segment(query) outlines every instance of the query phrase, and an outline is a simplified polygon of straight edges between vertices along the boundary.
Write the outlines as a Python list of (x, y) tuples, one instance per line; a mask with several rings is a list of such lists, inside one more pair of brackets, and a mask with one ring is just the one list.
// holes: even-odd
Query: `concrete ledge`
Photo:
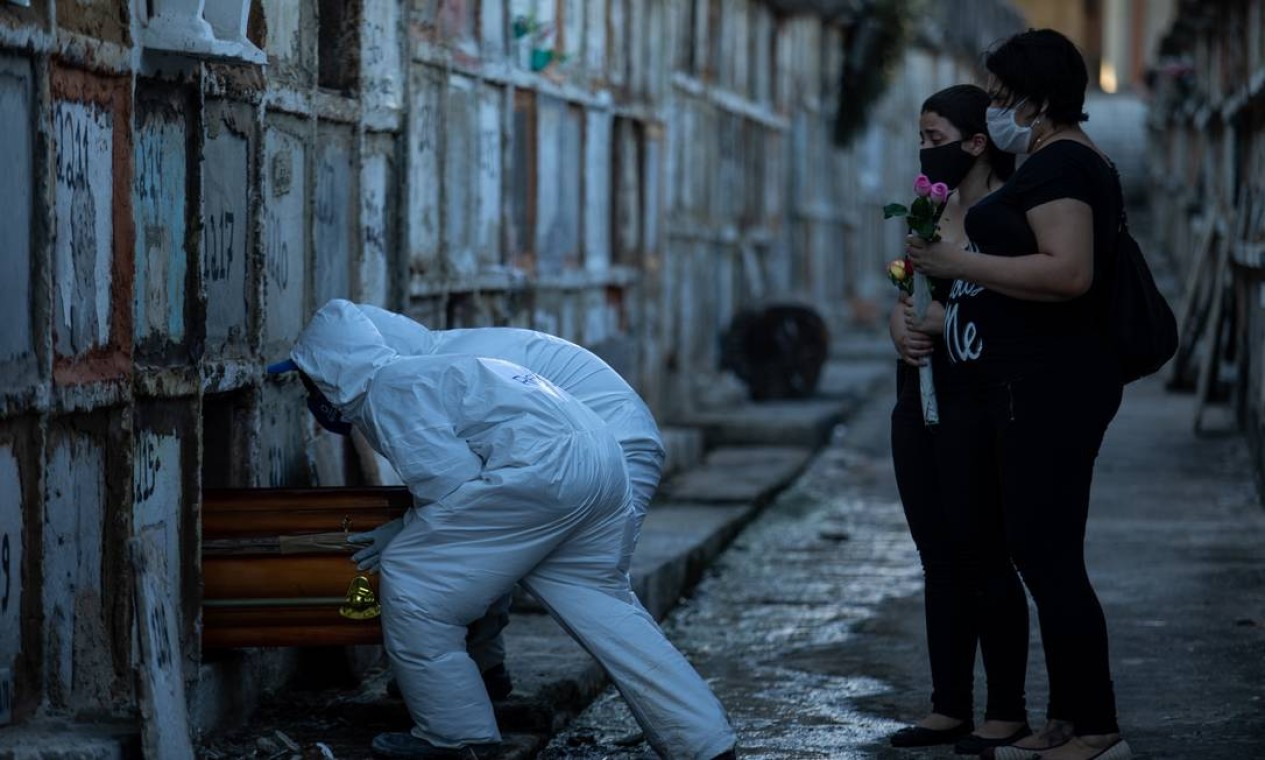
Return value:
[(834, 426), (864, 403), (895, 371), (894, 353), (891, 360), (871, 358), (880, 349), (870, 340), (855, 356), (828, 361), (823, 368), (816, 395), (808, 399), (749, 402), (730, 407), (693, 412), (679, 422), (702, 430), (707, 449), (729, 445), (800, 446), (816, 448), (826, 444)]
[(748, 503), (728, 506), (708, 506), (673, 504), (656, 504), (648, 513), (632, 568), (633, 587), (643, 605), (657, 619), (661, 619), (697, 584), (706, 568), (756, 513), (756, 505)]
[(724, 446), (745, 445), (770, 445), (816, 447), (826, 442), (833, 427), (846, 413), (847, 407), (837, 399), (814, 399), (747, 403), (737, 407), (692, 413), (684, 422), (702, 430), (708, 449)]
[(666, 454), (663, 471), (664, 478), (697, 465), (702, 460), (704, 453), (704, 441), (702, 431), (694, 428), (682, 427), (664, 427), (660, 431)]
[(709, 454), (702, 465), (672, 479), (661, 487), (660, 492), (665, 498), (680, 502), (725, 503), (742, 502), (761, 506), (774, 494), (789, 484), (802, 470), (812, 456), (813, 450), (807, 447), (771, 446), (735, 447), (720, 448)]
[(90, 726), (52, 721), (40, 721), (15, 727), (0, 729), (0, 760), (122, 760), (140, 757), (140, 741), (134, 725), (112, 727), (98, 724)]

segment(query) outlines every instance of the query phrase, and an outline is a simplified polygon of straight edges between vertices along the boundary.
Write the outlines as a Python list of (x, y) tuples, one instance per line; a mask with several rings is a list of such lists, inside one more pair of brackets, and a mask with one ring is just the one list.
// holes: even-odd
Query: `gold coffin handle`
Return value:
[(370, 620), (381, 616), (381, 608), (375, 593), (366, 576), (360, 575), (352, 579), (348, 588), (344, 605), (339, 607), (339, 613), (342, 617), (353, 620)]

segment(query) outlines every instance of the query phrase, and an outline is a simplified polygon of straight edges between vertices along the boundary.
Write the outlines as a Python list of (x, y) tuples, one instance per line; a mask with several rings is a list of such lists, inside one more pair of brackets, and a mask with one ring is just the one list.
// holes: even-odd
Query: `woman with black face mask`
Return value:
[[(923, 566), (925, 581), (925, 612), (932, 680), (932, 711), (915, 724), (892, 735), (893, 746), (908, 747), (955, 743), (960, 753), (976, 754), (990, 747), (1011, 743), (1029, 734), (1024, 693), (1028, 635), (1027, 608), (1022, 586), (1005, 550), (994, 476), (977, 456), (978, 467), (970, 474), (976, 499), (954, 499), (942, 491), (944, 453), (937, 455), (937, 432), (924, 424), (920, 401), (918, 365), (930, 361), (940, 366), (944, 356), (940, 343), (949, 282), (933, 283), (933, 301), (924, 320), (916, 320), (909, 298), (904, 296), (892, 311), (889, 330), (901, 356), (897, 378), (898, 396), (891, 422), (893, 460), (903, 507)], [(975, 85), (958, 85), (936, 93), (923, 104), (920, 120), (921, 169), (932, 182), (944, 182), (953, 190), (941, 219), (940, 233), (945, 245), (967, 247), (962, 221), (971, 206), (1001, 186), (1014, 170), (1015, 156), (1000, 152), (988, 137), (986, 118), (989, 96)], [(976, 728), (973, 721), (974, 666), (977, 644), (982, 651), (987, 678), (988, 698), (984, 722)], [(986, 618), (991, 625), (981, 630), (980, 621)]]
[[(944, 371), (937, 371), (940, 419), (938, 452), (957, 463), (943, 472), (970, 471), (980, 436), (989, 444), (999, 483), (1007, 549), (1036, 606), (1050, 688), (1046, 728), (991, 754), (998, 760), (1125, 760), (1133, 754), (1120, 735), (1109, 661), (1106, 618), (1086, 570), (1084, 548), (1094, 463), (1104, 435), (1122, 400), (1121, 368), (1105, 327), (1115, 265), (1123, 199), (1115, 168), (1081, 129), (1088, 73), (1083, 56), (1066, 36), (1048, 28), (1016, 34), (985, 55), (991, 101), (987, 125), (991, 138), (1002, 150), (1028, 156), (1003, 187), (975, 205), (965, 218), (965, 228), (978, 252), (968, 255), (954, 247), (907, 238), (907, 252), (919, 272), (954, 281), (946, 302)], [(950, 497), (969, 499), (973, 483), (963, 481), (940, 484)]]

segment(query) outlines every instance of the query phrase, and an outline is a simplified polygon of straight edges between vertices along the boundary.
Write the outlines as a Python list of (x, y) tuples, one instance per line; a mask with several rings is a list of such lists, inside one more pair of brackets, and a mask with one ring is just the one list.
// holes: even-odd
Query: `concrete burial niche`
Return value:
[(403, 100), (403, 81), (401, 61), (400, 4), (395, 0), (362, 0), (363, 18), (360, 61), (361, 69), (361, 94), (367, 109), (372, 110), (398, 109)]
[(352, 200), (358, 197), (352, 167), (355, 155), (351, 127), (323, 123), (318, 126), (315, 163), (313, 226), (314, 259), (313, 264), (313, 304), (321, 305), (333, 298), (347, 298), (351, 296), (351, 268), (356, 210)]
[(504, 158), (504, 116), (506, 97), (505, 88), (481, 83), (478, 87), (478, 98), (474, 146), (476, 209), (474, 213), (472, 244), (480, 269), (498, 266), (503, 263), (502, 252), (502, 238), (503, 194), (502, 189)]
[(201, 483), (203, 488), (220, 488), (243, 487), (251, 485), (257, 459), (253, 430), (254, 401), (258, 393), (255, 389), (204, 395), (202, 401)]
[(264, 139), (262, 212), (264, 216), (264, 280), (265, 302), (263, 348), (267, 356), (281, 356), (287, 353), (304, 325), (308, 314), (305, 300), (309, 243), (308, 206), (308, 154), (310, 146), (310, 127), (295, 117), (273, 115), (269, 117)]
[(209, 358), (244, 358), (249, 356), (249, 346), (251, 305), (255, 302), (257, 275), (252, 264), (254, 210), (249, 189), (254, 186), (253, 151), (255, 128), (249, 107), (221, 100), (208, 100), (205, 107), (207, 127), (202, 158), (203, 234), (202, 249), (202, 278), (206, 296), (206, 353)]
[(442, 221), (443, 239), (442, 247), (447, 268), (460, 276), (469, 277), (477, 273), (478, 268), (473, 246), (473, 218), (476, 208), (478, 187), (476, 174), (477, 162), (476, 156), (477, 134), (476, 128), (475, 83), (471, 78), (463, 76), (451, 76), (448, 81), (443, 114), (443, 130), (444, 148), (442, 197), (444, 210)]
[(306, 393), (296, 377), (269, 382), (262, 386), (260, 404), (261, 414), (260, 427), (261, 485), (268, 487), (293, 487), (309, 485), (312, 481), (311, 469), (308, 462), (305, 431), (312, 425), (306, 405)]
[(43, 674), (46, 700), (53, 707), (75, 713), (122, 707), (133, 702), (128, 677), (130, 614), (130, 584), (125, 582), (126, 568), (121, 530), (127, 523), (120, 505), (133, 496), (120, 490), (122, 479), (107, 480), (106, 473), (125, 464), (125, 452), (110, 448), (106, 441), (118, 441), (121, 432), (118, 420), (105, 413), (62, 419), (52, 427), (48, 444), (42, 535)]
[(0, 267), (6, 275), (0, 279), (0, 323), (6, 326), (0, 333), (0, 387), (15, 390), (32, 386), (39, 380), (36, 340), (45, 332), (33, 330), (32, 250), (34, 225), (35, 191), (33, 170), (34, 144), (34, 94), (30, 62), (23, 58), (0, 57), (0, 133), (6, 137), (0, 141), (0, 166), (4, 166), (7, 177), (0, 195)]
[(1, 443), (0, 448), (0, 726), (12, 721), (17, 697), (16, 676), (24, 641), (22, 619), (22, 609), (24, 581), (23, 564), (25, 553), (25, 518), (22, 507), (24, 503), (20, 465), (12, 443)]
[(132, 148), (130, 82), (128, 78), (99, 76), (75, 69), (54, 66), (50, 80), (52, 97), (51, 130), (55, 164), (53, 249), (52, 253), (54, 374), (59, 383), (74, 384), (119, 377), (128, 371), (132, 341), (134, 226), (132, 214)]
[(161, 584), (173, 594), (171, 605), (179, 638), (185, 647), (184, 654), (191, 659), (197, 609), (196, 600), (198, 591), (196, 558), (198, 543), (197, 533), (198, 441), (194, 434), (197, 417), (195, 403), (192, 399), (154, 400), (137, 403), (134, 419), (132, 537), (139, 540), (146, 556), (162, 560), (149, 562), (149, 571), (166, 570)]
[(186, 121), (188, 94), (156, 85), (137, 85), (132, 203), (135, 223), (135, 300), (133, 330), (137, 359), (148, 364), (187, 359), (187, 352), (177, 351), (187, 342), (192, 279), (190, 273), (187, 239), (189, 157)]
[(353, 257), (356, 270), (355, 293), (356, 301), (385, 306), (390, 302), (400, 276), (394, 236), (393, 212), (396, 208), (393, 184), (396, 173), (396, 165), (392, 160), (394, 144), (389, 135), (374, 134), (367, 137), (359, 178), (361, 192), (359, 214), (361, 241), (359, 254)]
[(54, 259), (56, 275), (55, 302), (56, 348), (59, 356), (74, 357), (105, 345), (109, 339), (112, 266), (113, 211), (112, 196), (113, 114), (98, 103), (64, 102), (54, 104), (53, 123), (56, 157), (55, 214), (56, 222)]
[(407, 153), (408, 207), (405, 217), (407, 254), (411, 270), (418, 276), (434, 275), (437, 269), (440, 246), (440, 181), (440, 161), (443, 95), (446, 87), (443, 72), (429, 66), (415, 65), (411, 72), (410, 109), (408, 123)]

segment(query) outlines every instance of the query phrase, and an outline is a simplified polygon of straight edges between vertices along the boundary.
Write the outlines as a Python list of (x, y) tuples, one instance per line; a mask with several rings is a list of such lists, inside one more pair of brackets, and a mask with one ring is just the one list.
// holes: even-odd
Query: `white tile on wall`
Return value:
[(585, 270), (599, 275), (609, 270), (611, 259), (611, 196), (613, 117), (609, 111), (589, 110), (586, 115), (584, 150), (584, 221), (583, 226), (584, 244), (583, 249)]
[(264, 351), (270, 357), (286, 355), (306, 322), (307, 314), (305, 294), (306, 276), (306, 259), (309, 237), (307, 210), (307, 144), (296, 132), (273, 123), (265, 130), (263, 178), (264, 250)]
[(95, 103), (59, 101), (53, 107), (52, 127), (56, 161), (54, 255), (54, 344), (59, 356), (76, 356), (107, 343), (111, 326), (109, 321), (112, 282), (113, 204), (113, 114)]
[(203, 207), (202, 276), (206, 297), (206, 344), (210, 357), (228, 356), (243, 357), (247, 354), (250, 295), (248, 291), (249, 249), (252, 212), (249, 193), (241, 190), (250, 186), (250, 144), (246, 135), (236, 130), (218, 114), (209, 111), (207, 118), (211, 125), (205, 139), (202, 159)]
[(166, 118), (158, 108), (152, 114), (138, 114), (138, 128), (135, 136), (133, 182), (133, 212), (135, 219), (135, 290), (134, 335), (138, 343), (157, 341), (181, 342), (185, 333), (185, 295), (187, 288), (188, 257), (185, 248), (186, 186), (186, 132), (183, 117)]
[(498, 265), (502, 263), (502, 219), (504, 215), (503, 180), (504, 153), (503, 122), (504, 90), (499, 86), (483, 85), (479, 87), (476, 129), (476, 180), (477, 184), (474, 241), (478, 262), (481, 267)]
[(109, 637), (103, 618), (102, 555), (105, 521), (105, 454), (99, 442), (86, 435), (61, 428), (53, 434), (47, 474), (43, 532), (43, 599), (45, 658), (45, 680), (52, 702), (62, 707), (108, 704), (112, 665), (107, 657)]
[(25, 59), (0, 57), (0, 133), (6, 137), (0, 141), (0, 166), (5, 167), (6, 179), (0, 186), (0, 264), (6, 276), (0, 279), (0, 322), (7, 328), (0, 332), (0, 387), (13, 388), (28, 386), (37, 380), (37, 370), (34, 344), (37, 337), (31, 322), (32, 297), (31, 276), (32, 215), (34, 207), (32, 109), (34, 95), (30, 65)]
[(428, 66), (417, 66), (413, 69), (408, 141), (407, 213), (404, 217), (409, 263), (414, 274), (433, 275), (437, 266), (440, 243), (440, 152), (442, 145), (442, 107), (445, 85), (442, 72)]
[(25, 544), (27, 537), (24, 524), (22, 483), (18, 460), (12, 447), (6, 445), (0, 448), (0, 667), (12, 670), (23, 646), (21, 632), (24, 579), (22, 571)]

